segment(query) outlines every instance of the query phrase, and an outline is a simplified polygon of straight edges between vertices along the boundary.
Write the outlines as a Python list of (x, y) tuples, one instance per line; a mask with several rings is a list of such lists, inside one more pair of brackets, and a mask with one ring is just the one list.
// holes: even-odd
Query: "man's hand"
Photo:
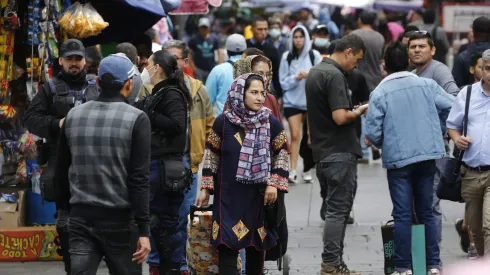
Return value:
[(62, 128), (64, 122), (66, 117), (62, 119), (61, 119), (59, 123), (59, 128)]
[(151, 250), (150, 241), (148, 237), (140, 237), (138, 241), (136, 254), (134, 252), (133, 257), (132, 261), (141, 264), (146, 260)]
[(360, 116), (365, 113), (368, 109), (368, 104), (364, 104), (359, 106), (354, 106), (354, 108), (358, 115)]
[(269, 205), (274, 204), (277, 199), (277, 188), (272, 186), (267, 186), (265, 191), (264, 198), (264, 203), (265, 205)]
[(372, 145), (370, 141), (368, 140), (366, 136), (364, 136), (364, 142), (367, 147), (371, 147)]
[(297, 74), (296, 77), (297, 80), (300, 80), (304, 78), (304, 76), (303, 72), (301, 72)]
[(202, 189), (197, 199), (197, 206), (199, 207), (203, 207), (208, 205), (209, 203), (209, 199), (210, 195), (208, 190), (206, 189)]
[(455, 145), (456, 145), (458, 149), (462, 150), (466, 150), (471, 143), (472, 141), (470, 137), (462, 136), (462, 135), (456, 140)]

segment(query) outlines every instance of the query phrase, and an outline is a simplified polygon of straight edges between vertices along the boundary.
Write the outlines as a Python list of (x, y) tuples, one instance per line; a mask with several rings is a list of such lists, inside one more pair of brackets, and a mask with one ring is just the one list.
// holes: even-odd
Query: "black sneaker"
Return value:
[(469, 235), (468, 236), (468, 231), (465, 231), (462, 226), (463, 224), (463, 219), (458, 219), (455, 224), (455, 227), (458, 234), (460, 238), (460, 245), (463, 252), (468, 253), (468, 248), (470, 244)]

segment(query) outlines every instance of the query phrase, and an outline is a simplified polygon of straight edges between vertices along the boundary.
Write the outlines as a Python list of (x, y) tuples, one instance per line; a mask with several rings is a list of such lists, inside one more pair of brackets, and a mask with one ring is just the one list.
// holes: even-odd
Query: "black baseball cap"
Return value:
[(60, 56), (63, 58), (74, 55), (80, 56), (84, 58), (85, 58), (85, 48), (81, 41), (80, 41), (76, 39), (68, 39), (61, 44), (60, 51)]

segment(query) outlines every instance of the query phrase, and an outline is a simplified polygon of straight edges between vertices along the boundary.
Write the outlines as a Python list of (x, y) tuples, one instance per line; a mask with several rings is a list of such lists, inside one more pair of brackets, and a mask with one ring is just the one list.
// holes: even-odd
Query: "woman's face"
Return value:
[(248, 88), (245, 92), (245, 96), (244, 103), (246, 108), (250, 110), (255, 112), (259, 111), (262, 107), (265, 101), (266, 92), (265, 94), (265, 92), (263, 83), (259, 80), (252, 80), (249, 87)]
[[(162, 80), (163, 72), (158, 64), (156, 65), (154, 62), (154, 58), (152, 54), (148, 60), (148, 64), (146, 68), (145, 68), (148, 72), (152, 85), (156, 85), (157, 84)], [(163, 78), (164, 80), (165, 78), (165, 77)]]
[[(268, 83), (267, 75), (270, 73), (270, 68), (268, 63), (264, 62), (260, 61), (262, 62), (258, 62), (253, 66), (252, 71), (252, 73), (258, 74), (262, 76), (263, 77), (266, 84)], [(267, 85), (266, 86), (267, 88)]]
[(299, 50), (303, 49), (305, 42), (305, 38), (301, 31), (299, 31), (299, 30), (295, 32), (293, 38), (293, 44), (295, 48)]

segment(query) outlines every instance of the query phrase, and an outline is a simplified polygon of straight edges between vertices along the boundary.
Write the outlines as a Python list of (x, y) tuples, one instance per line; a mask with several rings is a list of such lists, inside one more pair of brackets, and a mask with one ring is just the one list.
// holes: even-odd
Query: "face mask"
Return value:
[(269, 35), (273, 38), (275, 39), (280, 37), (281, 35), (281, 31), (278, 29), (272, 29), (269, 31)]
[(321, 48), (325, 48), (329, 46), (330, 45), (330, 41), (328, 39), (324, 38), (315, 38), (314, 43), (315, 46)]
[(140, 76), (141, 76), (142, 82), (142, 83), (146, 85), (150, 85), (152, 84), (151, 79), (154, 75), (150, 76), (147, 68), (144, 68), (143, 71)]

